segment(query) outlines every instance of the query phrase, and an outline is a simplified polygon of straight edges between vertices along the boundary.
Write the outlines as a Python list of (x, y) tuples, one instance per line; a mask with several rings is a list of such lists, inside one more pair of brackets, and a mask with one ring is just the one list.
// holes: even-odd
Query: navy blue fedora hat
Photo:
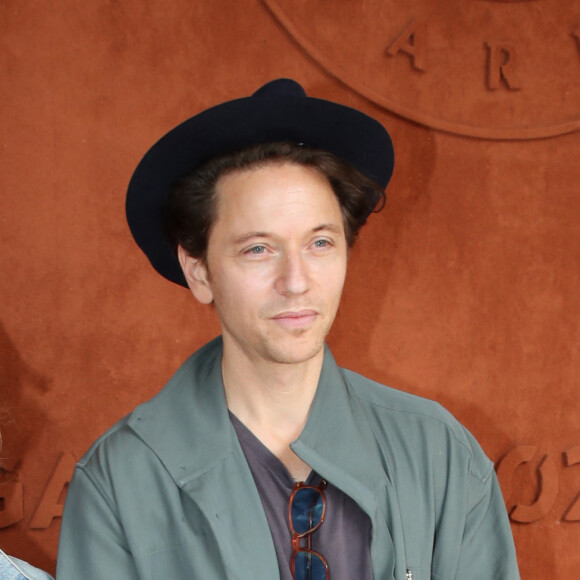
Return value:
[[(304, 90), (297, 82), (290, 79), (277, 79), (263, 86), (251, 96), (226, 102), (201, 112), (177, 126), (155, 143), (139, 163), (129, 183), (126, 204), (127, 218), (132, 235), (155, 269), (166, 278), (180, 285), (186, 285), (179, 263), (163, 231), (163, 212), (169, 192), (175, 183), (209, 159), (256, 144), (279, 141), (288, 141), (328, 151), (351, 164), (385, 189), (392, 175), (394, 163), (394, 152), (389, 134), (378, 121), (354, 109), (332, 102), (307, 96)], [(378, 200), (370, 200), (370, 206), (374, 206)]]

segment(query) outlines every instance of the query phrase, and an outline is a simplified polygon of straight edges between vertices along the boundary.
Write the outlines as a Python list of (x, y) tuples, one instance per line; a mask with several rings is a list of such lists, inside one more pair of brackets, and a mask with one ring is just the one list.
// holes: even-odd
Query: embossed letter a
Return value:
[(414, 68), (422, 71), (426, 71), (426, 47), (424, 29), (424, 23), (418, 23), (412, 20), (410, 24), (402, 31), (388, 47), (386, 52), (389, 56), (393, 56), (402, 51), (410, 56)]

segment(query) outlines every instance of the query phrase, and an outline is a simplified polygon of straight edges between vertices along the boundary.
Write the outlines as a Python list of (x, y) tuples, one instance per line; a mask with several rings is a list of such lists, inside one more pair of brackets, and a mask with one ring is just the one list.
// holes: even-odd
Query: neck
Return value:
[(257, 362), (249, 359), (224, 344), (224, 352), (222, 362), (222, 376), (229, 409), (245, 423), (252, 422), (277, 424), (281, 420), (305, 423), (319, 380), (324, 354), (323, 349), (309, 360), (293, 364), (280, 363), (261, 360)]
[(255, 362), (224, 343), (224, 350), (222, 362), (222, 375), (228, 407), (233, 414), (248, 427), (263, 444), (283, 462), (293, 477), (297, 479), (305, 479), (311, 469), (291, 451), (289, 446), (300, 434), (306, 422), (312, 401), (316, 393), (324, 356), (324, 349), (308, 360), (294, 364), (279, 363), (262, 360)]

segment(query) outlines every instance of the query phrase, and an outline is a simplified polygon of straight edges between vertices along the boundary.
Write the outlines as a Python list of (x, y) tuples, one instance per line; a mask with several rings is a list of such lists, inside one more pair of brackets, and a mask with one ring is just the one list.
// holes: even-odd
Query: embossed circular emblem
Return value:
[(396, 114), (433, 128), (468, 136), (492, 139), (535, 139), (580, 130), (580, 2), (567, 0), (334, 0), (263, 0), (274, 16), (295, 40), (328, 72), (360, 94)]

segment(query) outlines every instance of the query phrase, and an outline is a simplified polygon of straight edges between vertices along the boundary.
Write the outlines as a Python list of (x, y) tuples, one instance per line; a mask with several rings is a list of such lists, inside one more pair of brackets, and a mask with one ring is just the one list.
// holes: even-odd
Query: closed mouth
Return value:
[(286, 326), (297, 327), (310, 324), (318, 314), (315, 310), (305, 309), (306, 310), (292, 311), (288, 311), (282, 312), (274, 316), (272, 319)]

